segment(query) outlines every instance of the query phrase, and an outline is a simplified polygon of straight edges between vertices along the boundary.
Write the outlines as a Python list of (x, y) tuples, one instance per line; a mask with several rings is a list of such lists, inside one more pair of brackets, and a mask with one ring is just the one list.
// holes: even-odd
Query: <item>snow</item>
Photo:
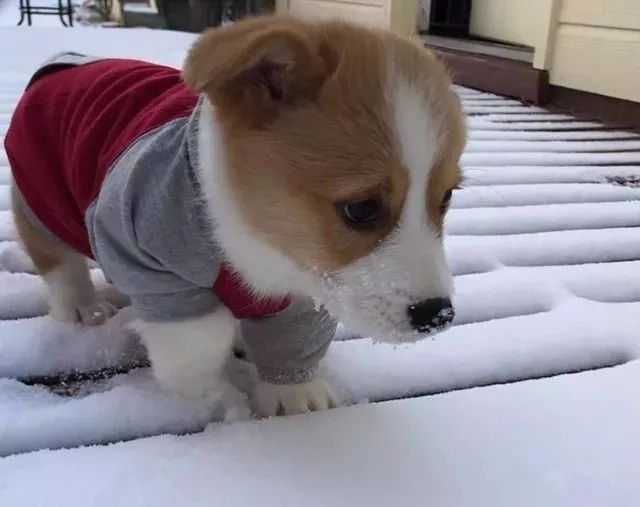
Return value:
[[(163, 433), (181, 433), (188, 429), (195, 431), (203, 429), (208, 422), (223, 415), (216, 415), (216, 403), (209, 401), (197, 402), (171, 397), (159, 391), (150, 373), (146, 371), (128, 375), (124, 384), (119, 386), (119, 376), (104, 382), (99, 389), (105, 392), (97, 392), (94, 386), (92, 396), (84, 396), (81, 391), (72, 398), (58, 396), (39, 386), (28, 388), (16, 380), (0, 378), (0, 404), (7, 409), (7, 415), (0, 419), (0, 434), (4, 437), (0, 442), (0, 456), (46, 448), (57, 448), (106, 443)], [(127, 422), (114, 424), (119, 419)]]
[(11, 239), (15, 237), (15, 230), (11, 216), (10, 212), (7, 210), (0, 210), (0, 242), (6, 241)]
[(495, 114), (492, 113), (482, 117), (485, 121), (500, 122), (534, 122), (538, 121), (545, 122), (563, 121), (573, 120), (572, 116), (566, 114), (562, 114), (546, 112), (538, 113), (537, 114), (533, 113)]
[(56, 322), (47, 317), (27, 318), (16, 320), (5, 320), (0, 322), (0, 334), (2, 338), (0, 345), (0, 377), (25, 377), (54, 375), (66, 372), (91, 371), (133, 362), (140, 357), (136, 340), (128, 333), (123, 332), (123, 328), (131, 319), (129, 312), (123, 312), (103, 326), (87, 329)]
[(522, 102), (515, 100), (502, 97), (491, 96), (483, 97), (469, 97), (465, 98), (462, 94), (462, 99), (464, 106), (501, 106), (499, 107), (513, 106), (520, 107), (524, 105)]
[[(3, 94), (18, 96), (35, 68), (54, 53), (68, 50), (103, 56), (137, 58), (177, 67), (181, 66), (187, 46), (196, 38), (193, 34), (167, 31), (141, 29), (135, 30), (114, 28), (104, 29), (79, 27), (71, 29), (56, 27), (39, 28), (17, 27), (0, 28), (0, 48), (11, 48), (11, 52), (3, 51), (3, 69), (0, 78), (0, 89)], [(2, 107), (13, 107), (12, 103), (6, 104)], [(33, 38), (37, 32), (37, 39)], [(20, 48), (19, 52), (13, 48)]]
[(622, 261), (638, 258), (638, 245), (640, 245), (640, 228), (624, 228), (557, 231), (500, 236), (451, 236), (446, 244), (450, 250), (454, 266), (457, 257), (472, 249), (474, 255), (481, 258), (485, 255), (491, 257), (504, 265), (514, 266), (565, 265)]
[(512, 117), (510, 122), (489, 121), (483, 117), (477, 117), (469, 117), (467, 124), (473, 129), (486, 130), (515, 130), (519, 131), (528, 130), (556, 131), (567, 130), (571, 131), (580, 130), (590, 130), (603, 128), (602, 124), (597, 122), (583, 121), (568, 121), (564, 122), (560, 121), (548, 121), (541, 120), (517, 121)]
[[(45, 286), (40, 277), (27, 273), (8, 273), (0, 272), (0, 286), (4, 287), (0, 297), (0, 319), (14, 319), (22, 317), (33, 317), (44, 315), (47, 310)], [(104, 277), (100, 271), (94, 270), (92, 277), (100, 293), (108, 300), (119, 306), (123, 306), (129, 301), (104, 281)], [(0, 327), (4, 324), (1, 320)]]
[[(549, 141), (544, 143), (544, 150), (547, 152), (598, 152), (627, 151), (640, 150), (640, 140), (602, 141), (590, 140), (592, 141)], [(487, 141), (481, 141), (472, 139), (468, 144), (466, 152), (488, 152), (493, 153), (502, 151), (517, 152), (534, 152), (542, 147), (540, 142), (532, 141), (507, 141), (503, 140)]]
[[(533, 233), (566, 230), (584, 230), (623, 227), (640, 227), (640, 216), (637, 203), (632, 201), (608, 202), (606, 215), (602, 213), (602, 203), (571, 203), (560, 205), (535, 205), (523, 206), (499, 207), (457, 209), (446, 219), (446, 230), (449, 235), (495, 235)], [(506, 211), (509, 215), (509, 221), (502, 220)]]
[(498, 153), (467, 153), (462, 156), (462, 165), (494, 165), (498, 166), (537, 165), (543, 166), (547, 165), (606, 164), (640, 164), (640, 152), (585, 153), (561, 153), (550, 151), (520, 152), (515, 153), (503, 151)]
[(409, 505), (520, 507), (630, 507), (636, 505), (640, 492), (638, 461), (640, 439), (619, 437), (635, 435), (640, 424), (639, 391), (628, 386), (640, 384), (640, 363), (620, 367), (532, 382), (463, 391), (432, 397), (354, 407), (306, 416), (210, 426), (201, 434), (179, 437), (166, 435), (117, 445), (21, 455), (0, 460), (0, 493), (5, 505), (74, 505), (143, 507), (230, 505), (259, 505), (335, 507)]
[(464, 186), (486, 185), (497, 184), (501, 185), (516, 184), (569, 183), (586, 183), (605, 182), (607, 177), (613, 177), (617, 176), (630, 177), (640, 175), (640, 165), (616, 166), (595, 166), (514, 166), (504, 167), (486, 166), (482, 167), (472, 166), (466, 166)]
[(585, 140), (608, 139), (632, 139), (636, 140), (640, 139), (640, 135), (627, 131), (618, 131), (616, 130), (592, 132), (594, 131), (573, 131), (563, 132), (560, 136), (557, 132), (549, 131), (534, 131), (520, 130), (506, 131), (484, 130), (477, 129), (470, 132), (469, 137), (470, 141), (477, 140), (521, 140), (554, 141), (561, 137), (565, 140)]
[[(148, 367), (113, 376), (113, 371), (145, 363), (144, 351), (127, 327), (134, 314), (126, 308), (104, 326), (88, 329), (57, 323), (46, 317), (45, 288), (17, 243), (8, 207), (9, 162), (0, 147), (0, 457), (0, 492), (0, 505), (104, 506), (123, 505), (363, 505), (540, 506), (635, 506), (640, 504), (640, 441), (637, 437), (640, 414), (640, 189), (610, 184), (606, 178), (640, 176), (639, 137), (632, 132), (541, 110), (487, 93), (457, 87), (469, 116), (470, 144), (463, 160), (466, 188), (456, 191), (446, 226), (446, 249), (455, 277), (457, 318), (452, 330), (409, 347), (382, 346), (342, 328), (321, 369), (348, 408), (305, 416), (259, 421), (249, 418), (247, 398), (234, 396), (232, 413), (223, 414), (218, 399), (193, 403), (160, 392)], [(178, 67), (194, 35), (150, 30), (30, 28), (0, 28), (0, 137), (32, 69), (55, 51), (72, 50), (107, 56), (136, 57)], [(237, 386), (246, 391), (253, 384), (255, 372), (247, 362), (233, 359), (228, 371)], [(91, 275), (108, 298), (120, 306), (127, 304), (95, 268)], [(16, 380), (36, 377), (58, 386), (28, 385)], [(6, 3), (0, 3), (0, 25), (6, 24)]]
[(535, 112), (546, 113), (545, 109), (536, 107), (521, 105), (523, 106), (511, 105), (493, 105), (484, 103), (481, 105), (476, 105), (465, 102), (463, 106), (465, 112), (470, 115), (481, 114), (496, 114), (501, 113), (505, 114), (522, 113), (526, 112), (528, 113)]
[[(546, 184), (528, 183), (523, 185), (515, 184), (508, 185), (472, 186), (455, 192), (452, 201), (452, 209), (465, 208), (471, 208), (519, 206), (524, 206), (540, 204), (558, 204), (588, 202), (606, 202), (637, 201), (640, 197), (640, 189), (601, 183), (566, 183), (562, 184), (550, 183)], [(545, 168), (540, 168), (538, 172), (543, 172)], [(492, 162), (496, 162), (496, 156)], [(640, 163), (640, 152), (638, 155)]]

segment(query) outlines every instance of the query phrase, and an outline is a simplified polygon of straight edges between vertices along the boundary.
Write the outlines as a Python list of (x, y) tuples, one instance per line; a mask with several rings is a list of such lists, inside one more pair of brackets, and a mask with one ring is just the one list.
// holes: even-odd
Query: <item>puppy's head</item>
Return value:
[(307, 22), (279, 17), (254, 19), (205, 33), (192, 48), (183, 71), (186, 83), (205, 95), (212, 106), (203, 108), (207, 118), (200, 133), (201, 149), (215, 144), (221, 167), (202, 167), (204, 183), (216, 196), (214, 205), (221, 240), (233, 264), (257, 290), (269, 293), (288, 290), (303, 291), (314, 297), (353, 330), (393, 342), (415, 339), (445, 327), (454, 316), (450, 301), (452, 286), (442, 247), (443, 222), (453, 190), (460, 182), (458, 160), (464, 145), (465, 130), (460, 105), (442, 65), (426, 50), (396, 35), (335, 21)]

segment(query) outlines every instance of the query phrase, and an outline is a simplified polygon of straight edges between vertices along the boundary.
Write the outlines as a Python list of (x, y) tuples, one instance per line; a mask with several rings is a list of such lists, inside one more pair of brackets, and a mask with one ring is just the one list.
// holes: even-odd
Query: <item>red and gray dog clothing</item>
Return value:
[(51, 59), (35, 73), (15, 111), (4, 142), (9, 162), (28, 217), (62, 241), (87, 256), (97, 260), (107, 276), (119, 290), (129, 296), (139, 316), (146, 321), (176, 321), (208, 314), (224, 304), (241, 321), (242, 335), (263, 379), (274, 382), (302, 382), (310, 379), (335, 332), (335, 323), (324, 310), (316, 310), (310, 298), (293, 296), (282, 299), (257, 298), (234, 273), (216, 239), (215, 217), (210, 217), (198, 183), (198, 127), (201, 104), (199, 97), (185, 86), (177, 69), (138, 61), (119, 59), (98, 59), (67, 52)]

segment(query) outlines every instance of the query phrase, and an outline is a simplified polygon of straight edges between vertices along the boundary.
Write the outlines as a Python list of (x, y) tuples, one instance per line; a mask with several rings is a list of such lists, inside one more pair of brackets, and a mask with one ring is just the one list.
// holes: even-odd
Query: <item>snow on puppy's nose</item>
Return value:
[(442, 330), (452, 322), (455, 316), (455, 311), (449, 298), (430, 298), (411, 305), (407, 309), (412, 327), (418, 332), (422, 333)]

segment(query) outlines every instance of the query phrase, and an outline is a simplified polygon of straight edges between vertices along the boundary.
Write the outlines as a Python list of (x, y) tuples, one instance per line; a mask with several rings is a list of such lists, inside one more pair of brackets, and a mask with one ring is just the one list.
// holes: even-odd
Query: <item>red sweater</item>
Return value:
[[(120, 59), (104, 59), (77, 66), (61, 65), (44, 66), (35, 76), (16, 108), (4, 143), (15, 181), (29, 207), (46, 228), (62, 240), (88, 257), (94, 257), (90, 244), (85, 219), (86, 211), (98, 195), (106, 175), (120, 156), (141, 136), (176, 119), (190, 116), (199, 98), (185, 86), (178, 70), (144, 62)], [(287, 308), (288, 300), (257, 299), (224, 264), (218, 274), (213, 290), (238, 318), (273, 314)]]

